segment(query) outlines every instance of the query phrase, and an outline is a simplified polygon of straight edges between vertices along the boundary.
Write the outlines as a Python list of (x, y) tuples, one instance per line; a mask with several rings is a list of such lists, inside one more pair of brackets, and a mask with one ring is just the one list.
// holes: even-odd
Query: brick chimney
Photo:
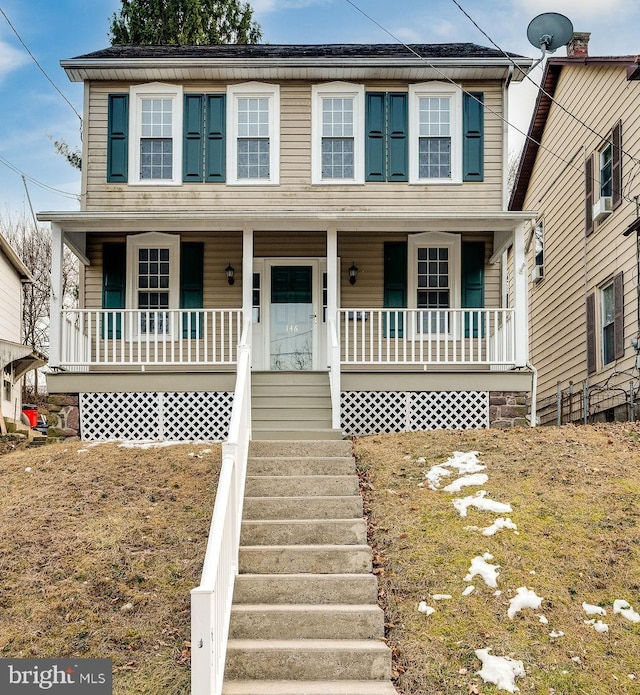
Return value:
[(590, 37), (590, 32), (574, 32), (572, 38), (567, 45), (567, 56), (574, 58), (588, 58), (588, 44)]

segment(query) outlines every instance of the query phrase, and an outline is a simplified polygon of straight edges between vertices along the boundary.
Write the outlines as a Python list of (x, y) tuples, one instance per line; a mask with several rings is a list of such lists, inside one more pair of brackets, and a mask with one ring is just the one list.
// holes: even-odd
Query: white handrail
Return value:
[(222, 449), (222, 463), (200, 584), (191, 591), (191, 695), (221, 695), (234, 583), (238, 570), (238, 555), (249, 444), (251, 437), (251, 381), (250, 376), (251, 354), (251, 322), (245, 321), (239, 347), (236, 385), (228, 438)]

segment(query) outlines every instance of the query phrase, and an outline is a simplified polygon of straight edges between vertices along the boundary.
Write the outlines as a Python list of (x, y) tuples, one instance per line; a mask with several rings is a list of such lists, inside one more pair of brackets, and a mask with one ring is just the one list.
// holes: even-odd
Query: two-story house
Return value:
[[(506, 251), (513, 247), (517, 268), (523, 267), (531, 213), (507, 211), (506, 184), (508, 89), (532, 60), (471, 44), (437, 45), (237, 45), (188, 47), (116, 46), (61, 62), (70, 79), (85, 85), (82, 191), (80, 212), (44, 212), (38, 217), (53, 226), (53, 287), (59, 287), (63, 244), (82, 261), (81, 309), (63, 312), (53, 292), (49, 389), (53, 393), (79, 394), (83, 438), (224, 438), (233, 396), (237, 347), (240, 340), (251, 344), (254, 394), (264, 382), (273, 397), (254, 407), (254, 433), (275, 429), (299, 437), (311, 427), (301, 402), (275, 398), (282, 383), (330, 393), (324, 426), (336, 435), (432, 428), (524, 424), (524, 402), (533, 385), (528, 352), (527, 283), (524, 271), (507, 276)], [(511, 305), (505, 304), (509, 284), (514, 289)]]
[(29, 371), (43, 365), (45, 361), (43, 356), (22, 343), (23, 333), (22, 315), (23, 307), (23, 284), (32, 281), (30, 272), (5, 237), (0, 232), (0, 286), (3, 300), (0, 306), (0, 368), (2, 375), (0, 423), (1, 433), (6, 434), (6, 421), (17, 425), (21, 422), (23, 377)]
[(638, 192), (637, 176), (640, 157), (637, 111), (640, 106), (639, 56), (592, 57), (588, 55), (589, 34), (578, 34), (568, 46), (567, 56), (548, 59), (542, 82), (510, 204), (511, 210), (534, 209), (540, 214), (526, 243), (530, 284), (531, 357), (539, 372), (539, 414), (542, 422), (625, 419), (635, 416), (631, 405), (638, 390), (637, 352), (631, 345), (640, 328), (638, 314)]

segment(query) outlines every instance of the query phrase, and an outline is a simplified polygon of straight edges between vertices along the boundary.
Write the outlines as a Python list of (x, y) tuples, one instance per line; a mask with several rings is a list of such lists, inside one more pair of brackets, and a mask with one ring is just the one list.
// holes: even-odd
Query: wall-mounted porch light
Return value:
[(225, 274), (229, 285), (233, 285), (235, 281), (234, 276), (234, 267), (229, 263), (225, 269)]
[(349, 282), (351, 285), (355, 285), (357, 280), (358, 268), (353, 261), (351, 266), (350, 266), (348, 270), (349, 276)]

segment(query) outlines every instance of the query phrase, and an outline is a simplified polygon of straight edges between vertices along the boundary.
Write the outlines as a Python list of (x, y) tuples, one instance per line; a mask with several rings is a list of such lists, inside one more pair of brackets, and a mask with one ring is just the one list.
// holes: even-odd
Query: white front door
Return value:
[(256, 259), (254, 267), (254, 320), (259, 317), (259, 324), (254, 327), (254, 346), (262, 345), (261, 355), (254, 354), (254, 365), (259, 369), (278, 371), (314, 370), (324, 368), (322, 357), (326, 352), (326, 338), (323, 299), (326, 280), (326, 263), (324, 259), (312, 258), (288, 258), (284, 259)]

